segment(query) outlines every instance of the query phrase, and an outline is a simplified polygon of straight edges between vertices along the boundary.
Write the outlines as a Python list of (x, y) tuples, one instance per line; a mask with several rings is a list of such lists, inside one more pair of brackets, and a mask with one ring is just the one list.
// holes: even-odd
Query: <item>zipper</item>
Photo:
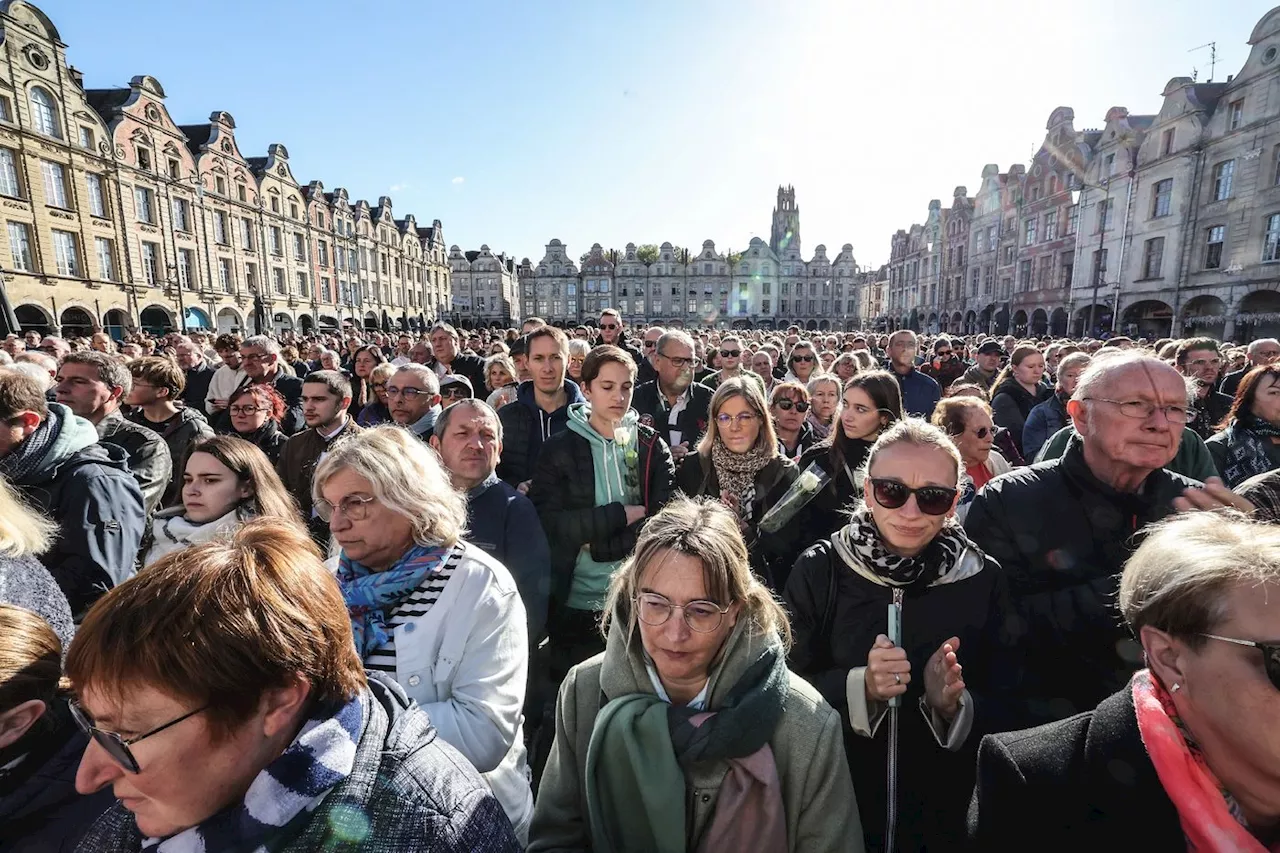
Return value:
[[(900, 696), (890, 701), (888, 728), (886, 824), (884, 848), (885, 853), (892, 853), (896, 848), (896, 833), (898, 817), (898, 761)], [(891, 609), (896, 612), (897, 637), (892, 638), (897, 646), (902, 647), (902, 613), (904, 596), (902, 587), (893, 587)]]

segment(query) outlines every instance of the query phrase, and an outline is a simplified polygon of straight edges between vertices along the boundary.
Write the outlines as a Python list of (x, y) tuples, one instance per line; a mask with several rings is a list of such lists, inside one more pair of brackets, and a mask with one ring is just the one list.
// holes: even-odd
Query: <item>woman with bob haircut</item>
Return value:
[(201, 850), (215, 851), (267, 849), (292, 853), (337, 849), (446, 850), (519, 850), (510, 825), (479, 777), (433, 730), (432, 720), (395, 685), (365, 674), (339, 587), (301, 526), (260, 518), (238, 528), (229, 539), (205, 543), (168, 556), (109, 592), (88, 612), (67, 657), (66, 670), (76, 697), (70, 706), (73, 719), (91, 739), (81, 761), (75, 786), (83, 794), (111, 787), (118, 801), (99, 818), (80, 843), (84, 851)]
[[(1009, 714), (1007, 695), (1017, 678), (1011, 653), (1015, 636), (1006, 626), (1007, 586), (999, 566), (974, 545), (954, 518), (962, 467), (960, 454), (940, 429), (917, 419), (905, 419), (886, 430), (872, 446), (865, 464), (865, 501), (838, 532), (807, 550), (796, 563), (785, 593), (795, 632), (790, 665), (837, 709), (845, 722), (845, 747), (859, 801), (868, 850), (950, 850), (965, 832), (965, 814), (978, 738), (971, 731), (996, 731)], [(892, 742), (885, 722), (893, 705), (900, 705), (898, 738)], [(888, 615), (891, 606), (900, 614), (900, 636), (894, 642)]]
[(0, 848), (9, 853), (39, 853), (74, 849), (81, 837), (114, 800), (107, 790), (83, 797), (75, 789), (76, 769), (89, 741), (72, 720), (62, 668), (63, 647), (50, 625), (40, 615), (20, 607), (0, 603), (0, 767), (6, 768), (0, 775)]
[(986, 737), (978, 752), (978, 782), (969, 814), (969, 833), (975, 849), (1064, 851), (1136, 849), (1259, 853), (1276, 849), (1280, 830), (1280, 738), (1275, 723), (1280, 714), (1280, 528), (1229, 511), (1178, 514), (1148, 528), (1144, 541), (1124, 566), (1118, 602), (1126, 624), (1142, 644), (1147, 668), (1135, 674), (1129, 684), (1088, 712), (1035, 729)]
[(265, 455), (249, 442), (234, 436), (216, 436), (194, 444), (184, 462), (180, 505), (158, 512), (140, 550), (145, 556), (142, 566), (149, 566), (165, 555), (227, 533), (253, 517), (271, 517), (282, 521), (302, 522), (297, 505)]
[(760, 520), (786, 493), (799, 473), (795, 463), (781, 454), (778, 440), (760, 384), (751, 379), (733, 377), (722, 381), (710, 400), (708, 429), (693, 452), (686, 455), (677, 473), (676, 484), (688, 497), (708, 496), (722, 500), (738, 517), (751, 554), (752, 568), (767, 586), (776, 590), (781, 589), (791, 565), (804, 545), (794, 524), (772, 534), (760, 534), (758, 527)]
[(737, 517), (717, 500), (676, 498), (646, 524), (632, 554), (611, 580), (604, 628), (607, 634), (606, 651), (574, 667), (560, 687), (553, 748), (540, 785), (529, 852), (573, 850), (804, 851), (862, 851), (863, 844), (854, 792), (842, 751), (839, 717), (810, 685), (787, 670), (785, 659), (791, 635), (783, 608), (752, 573)]
[(284, 444), (289, 438), (281, 430), (280, 426), (286, 412), (285, 400), (274, 387), (266, 384), (249, 384), (234, 392), (228, 402), (228, 413), (233, 434), (256, 446), (263, 452), (273, 465), (277, 464)]
[(1280, 365), (1274, 364), (1255, 368), (1246, 373), (1238, 386), (1234, 401), (1220, 431), (1205, 442), (1216, 468), (1229, 488), (1234, 488), (1251, 477), (1280, 467)]
[(367, 669), (385, 674), (426, 711), (442, 739), (459, 750), (483, 775), (524, 843), (533, 806), (521, 726), (529, 659), (526, 614), (517, 586), (507, 570), (484, 551), (462, 540), (467, 516), (466, 496), (454, 488), (436, 453), (404, 428), (385, 424), (349, 437), (329, 451), (316, 469), (312, 485), (316, 508), (340, 549), (335, 569), (360, 657)]
[(375, 398), (361, 409), (356, 419), (357, 426), (368, 427), (390, 422), (391, 418), (388, 405), (387, 383), (398, 368), (390, 362), (384, 362), (375, 366), (369, 373), (368, 382)]

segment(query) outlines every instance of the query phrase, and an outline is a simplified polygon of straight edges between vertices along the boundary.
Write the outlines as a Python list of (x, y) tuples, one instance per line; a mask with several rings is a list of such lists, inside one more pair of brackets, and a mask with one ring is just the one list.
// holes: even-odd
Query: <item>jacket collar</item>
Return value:
[(1115, 489), (1095, 476), (1084, 459), (1082, 438), (1076, 433), (1070, 437), (1068, 446), (1063, 456), (1062, 467), (1070, 485), (1074, 485), (1078, 491), (1104, 500), (1111, 504), (1132, 507), (1136, 504), (1145, 509), (1151, 509), (1158, 501), (1158, 482), (1164, 476), (1162, 468), (1152, 472), (1144, 479), (1138, 493), (1124, 493)]
[(479, 497), (501, 480), (494, 471), (490, 473), (486, 479), (468, 490), (466, 496), (469, 501)]

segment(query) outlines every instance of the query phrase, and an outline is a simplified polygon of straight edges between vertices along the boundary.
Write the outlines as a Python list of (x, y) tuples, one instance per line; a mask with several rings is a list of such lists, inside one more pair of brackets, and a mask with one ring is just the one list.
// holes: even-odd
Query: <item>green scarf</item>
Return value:
[(776, 645), (767, 647), (716, 707), (708, 709), (713, 715), (696, 727), (690, 719), (701, 712), (688, 707), (671, 705), (650, 692), (617, 697), (602, 708), (595, 719), (586, 759), (586, 793), (592, 849), (598, 853), (626, 853), (630, 851), (656, 851), (682, 853), (687, 850), (686, 783), (682, 768), (700, 761), (726, 760), (750, 756), (769, 742), (782, 716), (789, 687), (789, 676), (781, 649)]

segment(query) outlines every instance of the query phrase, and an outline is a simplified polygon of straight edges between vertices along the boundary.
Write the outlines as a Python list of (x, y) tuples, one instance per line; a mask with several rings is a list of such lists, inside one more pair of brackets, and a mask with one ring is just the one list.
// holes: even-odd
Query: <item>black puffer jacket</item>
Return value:
[[(831, 460), (831, 445), (826, 442), (810, 447), (796, 464), (801, 474), (817, 461), (832, 479), (797, 515), (795, 521), (802, 529), (802, 542), (808, 545), (827, 538), (848, 522), (847, 512), (853, 509), (862, 498), (862, 492), (851, 478), (863, 464), (873, 443), (855, 438), (846, 443), (855, 455), (846, 459), (843, 466), (837, 466)], [(841, 429), (837, 422), (835, 429)]]
[(160, 507), (173, 506), (180, 502), (183, 476), (185, 463), (190, 446), (200, 440), (213, 437), (214, 433), (206, 418), (199, 410), (183, 405), (174, 416), (167, 421), (156, 423), (149, 421), (140, 409), (130, 415), (130, 421), (155, 432), (164, 440), (169, 449), (173, 472), (161, 502)]
[[(953, 850), (956, 839), (963, 837), (977, 747), (984, 733), (1004, 730), (1011, 719), (1011, 692), (1018, 679), (1017, 622), (1008, 606), (1007, 585), (999, 566), (977, 550), (967, 549), (937, 581), (905, 588), (901, 628), (912, 676), (899, 713), (897, 850)], [(877, 635), (886, 633), (893, 588), (878, 580), (871, 568), (849, 566), (827, 539), (806, 550), (795, 564), (785, 592), (794, 638), (789, 667), (816, 687), (843, 718), (846, 747), (868, 850), (885, 850), (887, 746), (887, 726), (877, 718), (871, 738), (851, 729), (848, 690), (850, 670), (864, 668)], [(953, 635), (961, 640), (957, 653), (973, 706), (973, 727), (958, 749), (948, 750), (939, 744), (918, 704), (924, 694), (924, 669), (930, 657)]]
[(964, 527), (973, 541), (1004, 568), (1014, 606), (1026, 624), (1026, 677), (1020, 691), (1025, 700), (1026, 726), (1056, 720), (1090, 709), (1123, 686), (1142, 663), (1141, 650), (1125, 628), (1116, 607), (1119, 573), (1137, 545), (1141, 528), (1174, 512), (1171, 502), (1189, 486), (1200, 486), (1198, 482), (1163, 469), (1149, 475), (1138, 494), (1119, 493), (1096, 478), (1085, 463), (1081, 440), (1075, 436), (1063, 457), (1010, 472), (988, 483), (971, 503)]
[(496, 472), (501, 479), (516, 487), (532, 478), (544, 442), (553, 435), (565, 430), (568, 422), (568, 406), (585, 401), (577, 384), (567, 378), (564, 383), (565, 404), (553, 412), (547, 413), (538, 406), (533, 381), (522, 382), (518, 387), (516, 400), (500, 409), (498, 415), (503, 428), (503, 450)]
[[(752, 503), (750, 529), (745, 532), (753, 570), (766, 585), (779, 592), (783, 589), (795, 559), (808, 543), (802, 541), (799, 526), (793, 523), (786, 525), (778, 532), (761, 534), (758, 530), (759, 521), (786, 493), (800, 472), (795, 463), (778, 455), (758, 472), (755, 481), (755, 497)], [(676, 486), (689, 497), (705, 496), (720, 499), (721, 493), (718, 476), (710, 458), (694, 451), (685, 457), (677, 473)]]
[(274, 420), (267, 420), (261, 428), (249, 433), (240, 433), (232, 431), (230, 435), (243, 439), (257, 446), (269, 459), (273, 467), (277, 465), (284, 446), (289, 439), (280, 429)]
[(121, 411), (116, 410), (102, 418), (95, 426), (102, 443), (113, 444), (125, 450), (128, 458), (129, 469), (141, 490), (147, 515), (159, 508), (173, 473), (173, 463), (168, 446), (160, 436), (150, 429), (126, 419)]
[[(597, 507), (595, 497), (595, 469), (590, 441), (572, 430), (565, 430), (544, 441), (528, 496), (537, 510), (551, 547), (551, 603), (562, 607), (568, 599), (577, 555), (583, 545), (589, 545), (592, 559), (598, 562), (610, 562), (622, 559), (630, 553), (646, 520), (627, 526), (623, 504), (616, 502)], [(637, 466), (641, 500), (650, 515), (656, 513), (670, 498), (674, 490), (674, 466), (669, 448), (652, 429), (637, 424), (639, 455)]]
[(1021, 386), (1013, 377), (1004, 380), (994, 391), (991, 398), (991, 405), (994, 423), (1010, 432), (1012, 439), (1020, 454), (1024, 456), (1022, 442), (1023, 433), (1026, 421), (1031, 411), (1035, 406), (1051, 397), (1054, 391), (1045, 384), (1038, 385), (1034, 395)]

